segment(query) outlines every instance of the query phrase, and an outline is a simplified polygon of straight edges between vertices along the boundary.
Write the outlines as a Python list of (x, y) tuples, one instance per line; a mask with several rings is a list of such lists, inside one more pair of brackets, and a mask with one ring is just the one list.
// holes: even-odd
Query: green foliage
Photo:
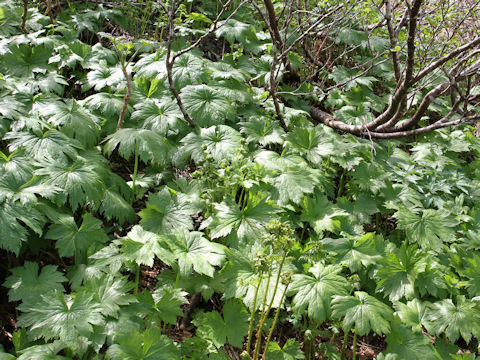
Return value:
[(182, 91), (182, 100), (186, 109), (196, 121), (199, 126), (205, 127), (222, 123), (226, 119), (233, 120), (235, 113), (235, 109), (233, 108), (229, 99), (218, 90), (212, 87), (205, 85), (186, 86)]
[(144, 264), (152, 267), (155, 255), (162, 259), (165, 262), (170, 263), (174, 262), (170, 254), (161, 246), (160, 237), (154, 233), (144, 230), (141, 226), (135, 225), (126, 237), (118, 240), (121, 247), (121, 254), (126, 260), (135, 262), (139, 265)]
[(400, 299), (404, 297), (410, 300), (415, 294), (415, 281), (419, 273), (425, 272), (425, 254), (418, 250), (413, 246), (408, 247), (405, 243), (396, 253), (389, 253), (381, 260), (381, 264), (376, 275), (379, 280), (377, 287), (377, 291), (381, 292), (387, 295), (392, 302)]
[[(362, 125), (384, 111), (397, 84), (387, 52), (406, 59), (405, 29), (401, 26), (399, 44), (391, 48), (382, 12), (370, 3), (322, 1), (290, 18), (280, 2), (274, 2), (278, 23), (290, 27), (280, 34), (286, 48), (293, 44), (287, 63), (279, 58), (269, 30), (252, 3), (243, 3), (235, 15), (231, 5), (214, 25), (220, 7), (213, 2), (177, 2), (172, 43), (169, 49), (167, 16), (158, 1), (147, 1), (141, 6), (112, 9), (86, 2), (71, 2), (54, 13), (56, 24), (52, 24), (42, 2), (30, 2), (25, 32), (21, 31), (22, 1), (0, 1), (0, 250), (5, 270), (3, 307), (17, 328), (1, 323), (13, 339), (0, 350), (0, 359), (169, 359), (228, 359), (232, 351), (254, 359), (342, 359), (337, 337), (341, 334), (384, 345), (378, 359), (474, 359), (480, 333), (480, 200), (479, 141), (468, 128), (444, 129), (406, 139), (374, 141), (337, 133), (322, 124), (310, 124), (309, 109), (314, 102), (344, 122)], [(448, 91), (431, 103), (420, 124), (428, 124), (452, 110)], [(409, 115), (435, 83), (447, 79), (438, 72), (410, 94), (405, 116)], [(332, 13), (319, 25), (332, 32), (326, 37), (311, 30), (298, 43), (298, 28), (335, 10), (352, 12), (349, 18)], [(459, 85), (474, 100), (462, 111), (474, 115), (478, 86), (473, 81), (471, 90)], [(430, 30), (421, 22), (422, 37), (415, 49), (423, 57)], [(141, 35), (146, 40), (115, 38), (105, 32)], [(195, 48), (175, 58), (210, 29), (211, 33)], [(168, 78), (166, 57), (169, 50), (172, 67), (173, 93)], [(434, 8), (428, 8), (432, 24), (443, 24)], [(303, 47), (310, 50), (321, 66), (310, 64)], [(119, 130), (114, 129), (125, 105), (125, 122)], [(128, 91), (122, 64), (129, 75), (132, 88)], [(186, 122), (182, 109), (190, 115), (196, 126)], [(294, 67), (302, 81), (291, 80)], [(414, 75), (424, 65), (414, 63)], [(271, 83), (272, 69), (279, 82)]]
[(331, 297), (338, 294), (343, 295), (348, 295), (350, 286), (346, 278), (340, 275), (341, 270), (341, 266), (331, 265), (325, 266), (318, 262), (307, 271), (313, 275), (295, 274), (292, 279), (292, 284), (289, 288), (288, 295), (295, 295), (292, 300), (294, 312), (299, 315), (303, 314), (307, 309), (309, 318), (316, 321), (320, 324), (330, 317), (331, 312), (330, 307)]
[(179, 356), (179, 352), (171, 340), (166, 336), (161, 334), (160, 329), (150, 328), (141, 333), (136, 332), (122, 335), (119, 338), (119, 343), (111, 345), (107, 351), (106, 358), (109, 359), (141, 360), (146, 359), (153, 359), (164, 360), (176, 358)]
[(392, 323), (392, 332), (387, 336), (386, 340), (388, 345), (385, 354), (394, 354), (400, 359), (435, 359), (435, 358), (430, 339), (425, 335), (420, 332), (414, 333), (410, 330), (402, 325), (398, 319), (394, 319)]
[(11, 269), (12, 274), (6, 280), (3, 285), (10, 288), (8, 295), (10, 301), (17, 301), (21, 300), (25, 303), (31, 303), (37, 300), (42, 295), (55, 290), (63, 290), (62, 282), (67, 280), (62, 273), (58, 272), (56, 266), (50, 265), (44, 266), (39, 273), (39, 264), (35, 262), (26, 261), (23, 267), (17, 267)]
[(245, 208), (240, 209), (236, 203), (229, 199), (224, 202), (215, 205), (215, 213), (209, 226), (212, 238), (226, 237), (230, 234), (238, 239), (255, 238), (264, 228), (264, 224), (275, 218), (275, 215), (278, 211), (271, 203), (265, 199), (254, 198), (252, 197)]
[(248, 313), (243, 305), (238, 301), (230, 300), (223, 306), (223, 319), (217, 311), (198, 314), (194, 320), (194, 323), (197, 327), (198, 336), (210, 342), (215, 346), (219, 348), (227, 342), (234, 346), (241, 347), (248, 330)]
[(428, 306), (424, 317), (425, 325), (429, 331), (435, 334), (440, 334), (445, 333), (451, 341), (456, 341), (461, 336), (468, 343), (472, 337), (472, 333), (478, 336), (480, 329), (480, 311), (476, 303), (467, 299), (463, 296), (456, 297), (456, 304), (450, 299), (446, 299), (434, 303)]
[(288, 360), (303, 359), (305, 358), (300, 348), (300, 344), (293, 339), (289, 339), (282, 348), (278, 343), (274, 342), (270, 343), (266, 355), (266, 359), (277, 359)]
[(356, 291), (353, 296), (335, 296), (332, 301), (332, 317), (344, 317), (343, 322), (343, 328), (347, 330), (351, 330), (359, 335), (365, 335), (372, 331), (378, 334), (386, 334), (390, 333), (390, 322), (392, 318), (392, 311), (390, 307), (377, 299), (361, 291)]
[(183, 313), (181, 306), (189, 303), (186, 297), (187, 293), (180, 289), (171, 287), (168, 285), (164, 285), (155, 290), (152, 294), (148, 293), (144, 294), (145, 298), (151, 298), (155, 315), (159, 317), (163, 322), (170, 324), (176, 324), (178, 315), (182, 317)]
[(206, 275), (212, 277), (214, 273), (214, 266), (220, 266), (225, 259), (223, 246), (219, 244), (213, 243), (204, 238), (202, 232), (189, 231), (185, 229), (171, 235), (167, 235), (162, 239), (170, 249), (173, 258), (177, 260), (181, 276), (188, 277), (193, 269), (197, 273)]
[(141, 218), (140, 224), (147, 230), (160, 234), (167, 234), (173, 231), (184, 228), (188, 229), (192, 229), (193, 223), (191, 216), (198, 212), (199, 208), (187, 198), (175, 195), (165, 186), (162, 190), (156, 193), (150, 193), (145, 209), (138, 213)]
[[(85, 214), (81, 225), (77, 226), (73, 217), (69, 216), (62, 216), (57, 223), (52, 224), (45, 236), (48, 239), (57, 240), (55, 247), (59, 249), (59, 254), (62, 256), (69, 257), (74, 255), (79, 252), (84, 253), (93, 245), (98, 243), (99, 244), (106, 242), (108, 239), (105, 233), (102, 229), (102, 222), (91, 215), (92, 214)], [(82, 259), (75, 259), (78, 261)]]
[(114, 150), (118, 147), (118, 151), (119, 155), (128, 160), (132, 155), (137, 154), (143, 162), (153, 161), (159, 163), (165, 162), (166, 148), (165, 140), (158, 134), (152, 130), (132, 128), (125, 128), (117, 131), (105, 139), (106, 143), (104, 147), (104, 151), (107, 155), (111, 155)]
[(418, 209), (411, 210), (406, 208), (402, 208), (394, 214), (398, 221), (399, 228), (406, 230), (408, 236), (411, 242), (415, 242), (425, 249), (437, 249), (441, 246), (443, 242), (450, 242), (454, 236), (451, 222), (449, 222), (448, 215), (445, 211), (440, 210), (428, 209), (424, 210)]
[(92, 297), (84, 293), (78, 293), (72, 296), (64, 294), (58, 290), (42, 296), (33, 304), (23, 304), (19, 306), (19, 310), (23, 312), (18, 321), (19, 326), (28, 327), (33, 338), (58, 339), (67, 343), (71, 343), (77, 341), (80, 336), (88, 337), (94, 334), (94, 325), (99, 325), (103, 324), (104, 320), (101, 314), (101, 307), (93, 302)]

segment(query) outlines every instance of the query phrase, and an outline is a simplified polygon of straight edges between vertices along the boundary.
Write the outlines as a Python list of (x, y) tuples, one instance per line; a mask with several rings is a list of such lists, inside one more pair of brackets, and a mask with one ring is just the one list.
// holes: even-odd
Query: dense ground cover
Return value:
[[(22, 33), (22, 2), (0, 2), (0, 248), (1, 254), (0, 359), (240, 359), (320, 359), (476, 359), (480, 332), (480, 142), (468, 125), (442, 129), (406, 139), (377, 140), (338, 133), (323, 124), (312, 124), (309, 105), (318, 100), (317, 75), (298, 60), (302, 53), (291, 53), (289, 64), (280, 64), (274, 70), (286, 75), (290, 64), (310, 80), (301, 84), (303, 96), (295, 96), (291, 82), (278, 80), (278, 105), (271, 92), (272, 41), (250, 5), (242, 4), (235, 16), (196, 47), (178, 57), (169, 72), (166, 57), (170, 52), (167, 40), (167, 15), (153, 21), (149, 14), (163, 11), (151, 4), (127, 19), (121, 9), (71, 3), (52, 20), (32, 5)], [(385, 60), (351, 81), (350, 61), (377, 56), (367, 41), (382, 49), (389, 41), (380, 33), (368, 38), (351, 28), (336, 43), (340, 50), (352, 45), (356, 52), (324, 69), (327, 87), (343, 84), (330, 92), (322, 106), (351, 124), (381, 111), (391, 99), (384, 91), (396, 87), (392, 64)], [(184, 48), (206, 33), (217, 10), (213, 1), (181, 5), (174, 21), (176, 36), (170, 43), (172, 53)], [(449, 113), (452, 105), (447, 95), (431, 103), (423, 121)], [(189, 124), (181, 110), (186, 110), (196, 126)], [(184, 109), (179, 108), (172, 88), (176, 90)], [(479, 111), (472, 102), (467, 110)]]

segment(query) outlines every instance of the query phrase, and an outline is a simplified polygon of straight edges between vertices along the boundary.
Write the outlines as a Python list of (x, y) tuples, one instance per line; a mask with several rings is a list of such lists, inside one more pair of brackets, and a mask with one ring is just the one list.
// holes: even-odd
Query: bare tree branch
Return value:
[(21, 30), (22, 28), (23, 32), (28, 33), (28, 31), (26, 28), (26, 24), (28, 13), (28, 0), (23, 0), (23, 10), (22, 17)]
[[(167, 11), (168, 19), (168, 24), (169, 28), (167, 40), (167, 47), (166, 64), (167, 76), (170, 90), (174, 96), (179, 107), (186, 122), (188, 122), (192, 127), (196, 127), (196, 122), (192, 119), (184, 107), (183, 102), (174, 84), (173, 77), (173, 70), (174, 58), (171, 60), (172, 45), (174, 37), (174, 22), (176, 7), (176, 1), (172, 0), (172, 4), (170, 6), (170, 11)], [(166, 6), (162, 7), (167, 10)]]
[(124, 97), (124, 101), (119, 117), (116, 128), (117, 131), (123, 126), (125, 114), (128, 107), (128, 103), (130, 99), (131, 95), (131, 78), (129, 72), (128, 74), (127, 66), (124, 61), (122, 61), (121, 68), (123, 73), (126, 80), (126, 93)]

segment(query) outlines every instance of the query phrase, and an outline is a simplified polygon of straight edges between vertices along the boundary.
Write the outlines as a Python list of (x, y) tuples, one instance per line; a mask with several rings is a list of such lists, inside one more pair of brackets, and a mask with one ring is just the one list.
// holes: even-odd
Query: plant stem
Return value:
[(301, 235), (300, 236), (300, 240), (303, 240), (304, 234), (306, 230), (307, 226), (303, 226), (305, 227), (302, 227)]
[(175, 288), (178, 288), (179, 283), (180, 279), (180, 270), (177, 272), (175, 284)]
[(136, 268), (135, 281), (134, 295), (136, 295), (138, 292), (139, 283), (140, 271), (140, 264), (136, 264)]
[(273, 304), (278, 287), (279, 281), (280, 281), (281, 273), (287, 254), (287, 252), (285, 252), (280, 263), (276, 279), (275, 286), (273, 291), (272, 296), (267, 309), (266, 309), (262, 315), (262, 316), (257, 333), (256, 346), (255, 345), (254, 355), (253, 359), (255, 360), (259, 358), (258, 357), (260, 350), (261, 335), (264, 324), (273, 305)]
[(338, 193), (337, 194), (337, 198), (339, 198), (343, 192), (344, 186), (344, 182), (345, 170), (343, 170), (342, 173), (339, 183)]
[[(257, 360), (256, 359), (255, 355), (257, 351), (257, 347), (259, 347), (261, 339), (260, 338), (263, 329), (264, 319), (264, 315), (266, 311), (266, 307), (267, 303), (268, 293), (270, 282), (272, 271), (270, 265), (267, 277), (267, 282), (265, 292), (263, 298), (262, 305), (259, 317), (259, 323), (257, 326), (257, 330), (256, 339), (255, 343), (253, 360)], [(261, 282), (259, 285), (260, 286)]]
[(264, 272), (260, 272), (259, 277), (259, 281), (257, 286), (255, 290), (253, 305), (252, 309), (249, 323), (248, 338), (247, 342), (246, 351), (249, 352), (251, 344), (252, 337), (253, 331), (253, 325), (256, 307), (257, 300), (258, 294), (262, 279), (263, 273)]
[(357, 338), (357, 334), (355, 331), (354, 334), (352, 349), (352, 360), (355, 360), (356, 358), (356, 352)]
[(279, 317), (280, 310), (286, 294), (287, 290), (289, 284), (286, 284), (286, 286), (281, 298), (279, 305), (276, 311), (275, 316), (268, 335), (264, 348), (264, 353), (263, 351), (262, 359), (265, 360), (268, 346), (269, 343)]
[(344, 359), (345, 359), (346, 347), (347, 347), (348, 337), (349, 330), (346, 330), (344, 333), (344, 338), (341, 351), (341, 358)]
[(246, 205), (247, 207), (248, 194), (248, 190), (246, 190), (243, 198), (243, 202), (242, 209), (245, 209)]
[(132, 205), (135, 200), (135, 195), (136, 179), (138, 171), (138, 151), (135, 151), (134, 166), (134, 170), (132, 176), (132, 198), (131, 203)]
[(126, 88), (126, 93), (124, 97), (124, 101), (119, 117), (116, 128), (117, 132), (123, 125), (124, 121), (125, 113), (128, 107), (128, 103), (130, 99), (131, 95), (131, 79), (129, 73), (128, 75), (126, 60), (123, 54), (120, 55), (121, 59), (121, 68), (124, 76), (126, 80), (127, 90)]
[(239, 203), (242, 207), (244, 192), (245, 194), (245, 187), (242, 186), (241, 192), (239, 198)]
[(333, 344), (333, 342), (336, 337), (336, 333), (333, 333), (333, 334), (329, 340), (329, 343), (332, 344)]

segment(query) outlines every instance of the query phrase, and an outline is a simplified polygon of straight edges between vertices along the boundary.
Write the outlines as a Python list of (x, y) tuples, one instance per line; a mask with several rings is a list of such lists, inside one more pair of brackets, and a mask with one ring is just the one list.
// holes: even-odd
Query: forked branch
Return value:
[[(421, 19), (420, 12), (423, 0), (413, 0), (407, 7), (397, 26), (394, 25), (392, 17), (392, 5), (390, 0), (385, 0), (385, 13), (384, 17), (391, 49), (397, 46), (399, 40), (400, 28), (404, 23), (408, 26), (406, 44), (407, 50), (402, 70), (401, 59), (397, 51), (391, 51), (391, 57), (396, 82), (396, 86), (388, 106), (385, 110), (371, 121), (363, 124), (348, 124), (340, 120), (316, 107), (312, 107), (310, 114), (315, 121), (323, 123), (338, 130), (360, 136), (375, 138), (392, 138), (415, 135), (441, 128), (477, 120), (478, 116), (466, 111), (469, 101), (467, 95), (472, 83), (471, 78), (480, 73), (480, 63), (471, 65), (475, 57), (480, 56), (480, 37), (475, 38), (464, 45), (452, 50), (433, 61), (415, 74), (415, 67), (425, 59), (425, 55), (418, 61), (416, 53), (416, 44), (418, 40), (418, 24)], [(427, 126), (416, 128), (424, 116), (428, 114), (429, 107), (435, 100), (444, 95), (450, 95), (452, 103), (450, 111), (442, 118)], [(441, 68), (446, 74), (449, 79), (433, 86), (419, 102), (418, 106), (409, 108), (408, 104), (415, 94), (429, 87), (428, 83), (432, 80), (426, 77), (437, 76)], [(459, 81), (464, 81), (466, 88), (464, 93), (459, 85)], [(443, 68), (447, 63), (457, 61), (447, 70)], [(461, 114), (461, 119), (451, 120), (456, 114)], [(465, 110), (459, 111), (462, 102)], [(461, 67), (466, 70), (460, 72)]]

